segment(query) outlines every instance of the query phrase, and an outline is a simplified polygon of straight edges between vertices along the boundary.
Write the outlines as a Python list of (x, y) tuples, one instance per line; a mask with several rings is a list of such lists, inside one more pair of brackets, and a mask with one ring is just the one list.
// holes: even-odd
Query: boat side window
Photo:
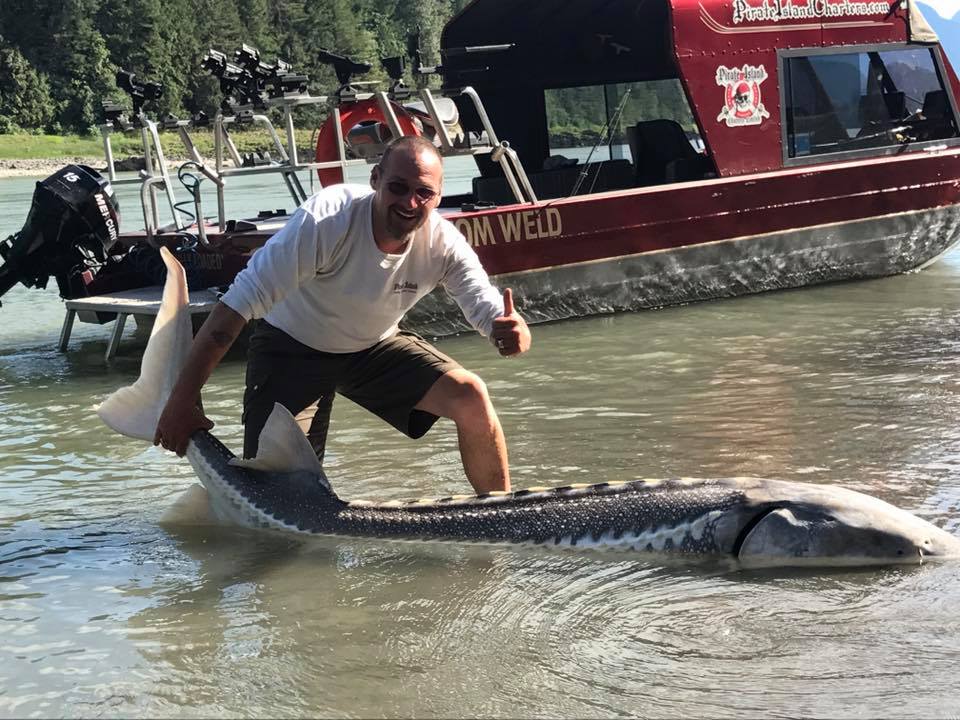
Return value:
[(822, 54), (785, 58), (785, 69), (787, 153), (790, 158), (823, 154), (895, 147), (911, 143), (958, 137), (957, 125), (931, 48), (899, 48), (827, 55)]
[(712, 174), (712, 165), (706, 157), (702, 140), (683, 89), (678, 79), (553, 89), (545, 90), (549, 153), (544, 163), (544, 169), (570, 168), (581, 180), (577, 194), (702, 178)]

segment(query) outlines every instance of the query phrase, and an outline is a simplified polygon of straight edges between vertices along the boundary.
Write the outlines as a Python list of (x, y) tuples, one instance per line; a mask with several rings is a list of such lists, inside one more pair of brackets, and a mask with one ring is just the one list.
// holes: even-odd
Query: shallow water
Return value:
[[(960, 564), (856, 571), (747, 573), (717, 562), (675, 564), (618, 554), (332, 539), (309, 541), (231, 529), (161, 527), (158, 518), (193, 481), (187, 462), (106, 431), (92, 412), (97, 401), (137, 376), (139, 337), (131, 327), (114, 364), (102, 362), (108, 327), (78, 324), (67, 355), (54, 350), (63, 311), (55, 294), (15, 288), (0, 307), (0, 716), (116, 716), (545, 717), (956, 716)], [(923, 272), (893, 278), (538, 326), (533, 350), (522, 359), (504, 360), (475, 335), (444, 339), (440, 347), (486, 378), (508, 435), (515, 487), (651, 477), (748, 475), (845, 485), (883, 498), (960, 533), (960, 254), (954, 253)], [(412, 443), (341, 398), (335, 405), (327, 468), (336, 489), (345, 497), (404, 498), (466, 492), (451, 425), (442, 423), (422, 441)], [(217, 370), (204, 396), (219, 438), (238, 448), (243, 359), (236, 355)], [(1, 233), (15, 231), (25, 216), (33, 181), (0, 181)]]

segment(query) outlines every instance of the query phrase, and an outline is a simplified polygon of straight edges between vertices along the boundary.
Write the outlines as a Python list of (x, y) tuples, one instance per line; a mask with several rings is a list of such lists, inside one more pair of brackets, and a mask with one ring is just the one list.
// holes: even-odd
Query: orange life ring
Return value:
[[(342, 137), (346, 138), (350, 130), (362, 122), (378, 121), (387, 126), (387, 120), (375, 97), (344, 104), (340, 106), (340, 124)], [(317, 139), (315, 158), (317, 162), (337, 161), (340, 157), (336, 130), (333, 126), (335, 114), (331, 113), (319, 130)], [(404, 135), (418, 135), (422, 134), (405, 109), (396, 103), (391, 103), (400, 127)], [(343, 182), (343, 175), (340, 167), (318, 169), (317, 173), (322, 187)]]

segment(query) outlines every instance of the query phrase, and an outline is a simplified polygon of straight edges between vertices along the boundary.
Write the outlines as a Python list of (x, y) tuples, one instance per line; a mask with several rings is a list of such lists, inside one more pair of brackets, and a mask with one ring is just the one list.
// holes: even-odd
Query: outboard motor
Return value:
[(0, 243), (0, 256), (4, 260), (0, 270), (0, 297), (19, 282), (28, 287), (45, 288), (50, 277), (55, 275), (62, 298), (82, 295), (82, 272), (89, 270), (95, 271), (106, 260), (107, 252), (117, 239), (119, 230), (119, 206), (110, 183), (90, 167), (80, 165), (69, 165), (37, 184), (29, 214), (22, 230)]

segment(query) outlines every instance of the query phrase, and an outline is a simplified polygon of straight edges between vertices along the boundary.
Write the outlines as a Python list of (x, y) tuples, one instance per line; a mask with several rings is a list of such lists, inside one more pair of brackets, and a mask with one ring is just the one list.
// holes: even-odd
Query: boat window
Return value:
[[(544, 163), (544, 170), (578, 166), (588, 186), (586, 192), (697, 179), (714, 175), (712, 163), (706, 157), (704, 145), (682, 86), (678, 79), (650, 81), (545, 90), (549, 153)], [(583, 168), (585, 164), (593, 165), (603, 163), (595, 174)]]
[(787, 155), (794, 157), (905, 145), (909, 143), (950, 138), (958, 136), (956, 123), (931, 48), (901, 48), (899, 49), (785, 58), (785, 64)]
[(661, 119), (673, 120), (682, 127), (698, 150), (703, 151), (703, 145), (681, 84), (678, 79), (555, 89), (545, 90), (550, 155), (560, 154), (584, 161), (593, 150), (592, 160), (631, 158), (626, 129), (639, 122)]

